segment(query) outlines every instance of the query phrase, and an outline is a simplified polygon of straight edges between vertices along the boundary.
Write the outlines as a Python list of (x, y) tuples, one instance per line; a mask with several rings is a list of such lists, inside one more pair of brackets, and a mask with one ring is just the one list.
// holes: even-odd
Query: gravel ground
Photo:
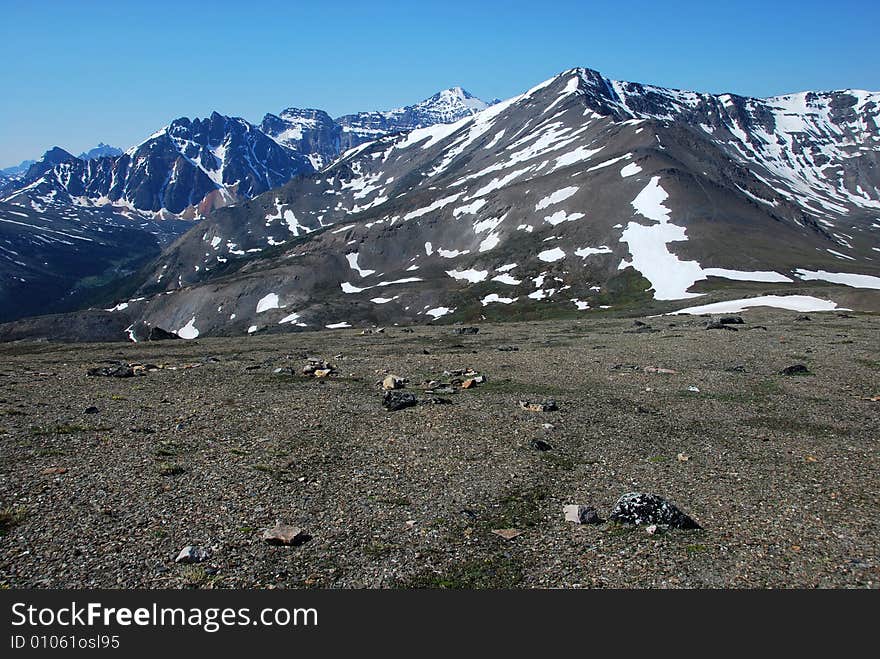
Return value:
[[(71, 345), (22, 343), (0, 345), (0, 509), (0, 585), (24, 588), (213, 588), (560, 587), (873, 587), (880, 585), (879, 403), (866, 399), (880, 394), (878, 316), (825, 313), (800, 321), (793, 312), (749, 311), (738, 331), (704, 330), (705, 318), (644, 318), (659, 332), (633, 332), (633, 320), (603, 319), (480, 326), (478, 335), (454, 335), (447, 325), (361, 336), (357, 330), (138, 344)], [(592, 504), (604, 519), (619, 496), (631, 491), (653, 492), (672, 501), (699, 523), (703, 530), (656, 530), (613, 523), (577, 525), (563, 519), (564, 504)], [(489, 382), (442, 396), (451, 402), (387, 412), (376, 382), (389, 372), (409, 379), (405, 391), (427, 398), (418, 385), (449, 370), (470, 368), (486, 375)], [(114, 360), (166, 366), (135, 378), (88, 377), (86, 371)], [(277, 521), (300, 526), (312, 539), (299, 546), (271, 546), (260, 535)], [(339, 369), (333, 377), (318, 380), (299, 374), (308, 357), (327, 359)], [(212, 556), (200, 564), (178, 565), (174, 557), (188, 544), (210, 549)], [(556, 399), (558, 411), (528, 412), (518, 402)], [(810, 374), (785, 377), (779, 371), (797, 363), (808, 367)], [(512, 528), (523, 532), (510, 540), (492, 532)], [(531, 447), (535, 438), (553, 446), (546, 452)], [(647, 373), (646, 366), (674, 369), (677, 373)], [(295, 374), (272, 372), (290, 366)]]

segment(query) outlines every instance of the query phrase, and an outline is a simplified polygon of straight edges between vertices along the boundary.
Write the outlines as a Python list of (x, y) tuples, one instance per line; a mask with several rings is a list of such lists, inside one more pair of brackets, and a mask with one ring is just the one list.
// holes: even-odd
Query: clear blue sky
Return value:
[(213, 110), (258, 122), (264, 114), (291, 106), (323, 108), (335, 116), (360, 110), (385, 109), (418, 101), (445, 87), (460, 85), (482, 98), (510, 97), (567, 68), (586, 65), (614, 78), (710, 92), (763, 96), (808, 89), (880, 88), (879, 36), (880, 4), (875, 0), (761, 0), (653, 2), (629, 1), (433, 2), (252, 0), (248, 2), (168, 0), (0, 0), (0, 167), (35, 157), (56, 143), (76, 154), (102, 140), (125, 149), (178, 116), (205, 116)]

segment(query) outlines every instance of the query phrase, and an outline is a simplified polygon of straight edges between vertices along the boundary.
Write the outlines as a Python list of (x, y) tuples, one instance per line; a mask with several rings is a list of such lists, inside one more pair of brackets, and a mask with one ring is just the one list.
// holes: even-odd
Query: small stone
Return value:
[(543, 440), (539, 439), (532, 439), (529, 443), (529, 445), (532, 449), (543, 452), (552, 450), (553, 446), (549, 443)]
[(811, 321), (811, 317), (807, 315), (800, 315), (793, 320), (797, 321), (801, 321), (799, 322), (807, 321)]
[(523, 531), (519, 529), (513, 528), (506, 529), (493, 529), (492, 533), (497, 535), (507, 540), (511, 540), (523, 533)]
[(85, 409), (83, 413), (86, 414), (95, 414), (99, 413), (99, 409), (95, 406), (90, 406)]
[(620, 497), (609, 515), (609, 520), (614, 521), (639, 525), (655, 525), (684, 529), (697, 529), (701, 528), (694, 520), (680, 510), (674, 505), (661, 497), (653, 494), (638, 492), (630, 492)]
[(796, 365), (789, 366), (783, 369), (780, 373), (787, 376), (804, 375), (811, 373), (806, 366), (802, 364), (794, 364)]
[(548, 399), (539, 403), (535, 403), (527, 401), (518, 401), (521, 408), (528, 411), (539, 412), (557, 411), (558, 407), (554, 399)]
[(475, 379), (471, 378), (462, 382), (461, 387), (463, 389), (470, 389), (476, 387), (476, 383)]
[(322, 378), (327, 377), (332, 373), (332, 369), (316, 369), (313, 373), (314, 377), (318, 378)]
[(672, 369), (652, 366), (648, 366), (644, 368), (644, 372), (648, 373), (665, 374), (677, 374), (677, 370)]
[(677, 454), (677, 460), (680, 462), (686, 462), (688, 461), (690, 456), (685, 453), (681, 452)]
[(698, 387), (694, 386), (689, 386), (688, 389), (689, 392), (696, 393), (700, 393), (700, 389)]
[(655, 535), (658, 531), (658, 526), (655, 524), (654, 524), (647, 526), (645, 529), (646, 533), (650, 535)]
[(476, 335), (479, 331), (479, 327), (456, 327), (452, 329), (452, 333), (458, 335)]
[(563, 506), (563, 511), (566, 521), (578, 524), (596, 524), (602, 521), (594, 507), (590, 506), (573, 504)]
[(176, 563), (189, 564), (200, 563), (208, 560), (211, 556), (211, 551), (205, 548), (194, 546), (185, 546), (180, 552), (175, 560)]
[(403, 388), (405, 384), (405, 380), (399, 376), (392, 374), (388, 374), (382, 381), (382, 388), (385, 390), (393, 390)]
[(262, 539), (269, 544), (273, 545), (296, 546), (305, 543), (312, 538), (299, 527), (284, 524), (280, 522), (276, 522), (275, 526), (269, 529), (263, 530)]
[(43, 475), (61, 475), (67, 473), (69, 469), (62, 467), (50, 467), (42, 470), (41, 473)]

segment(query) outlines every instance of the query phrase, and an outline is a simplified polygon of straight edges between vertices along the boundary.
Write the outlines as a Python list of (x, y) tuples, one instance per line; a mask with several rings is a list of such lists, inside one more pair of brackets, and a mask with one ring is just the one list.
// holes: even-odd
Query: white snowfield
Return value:
[(797, 269), (795, 272), (800, 279), (807, 280), (816, 280), (847, 285), (848, 286), (858, 288), (875, 289), (880, 290), (880, 277), (859, 274), (843, 273), (833, 273), (822, 270), (816, 271), (811, 271), (804, 269)]
[(568, 186), (570, 187), (563, 188), (545, 197), (538, 202), (535, 207), (535, 211), (539, 211), (551, 205), (559, 203), (573, 196), (578, 190), (578, 186)]
[(279, 307), (279, 296), (274, 293), (270, 293), (259, 300), (256, 307), (256, 313), (258, 314), (271, 309), (275, 309)]
[(618, 270), (632, 266), (651, 282), (656, 300), (672, 300), (698, 297), (700, 294), (688, 293), (687, 289), (696, 281), (704, 278), (699, 264), (695, 261), (682, 261), (667, 248), (668, 243), (687, 240), (685, 228), (668, 223), (670, 211), (663, 203), (669, 196), (660, 185), (660, 177), (655, 175), (633, 201), (632, 205), (637, 213), (659, 224), (647, 226), (634, 221), (629, 222), (621, 237), (621, 242), (627, 242), (632, 257), (631, 261), (621, 260)]
[(200, 332), (194, 325), (196, 318), (194, 315), (189, 322), (175, 332), (181, 339), (194, 339), (198, 337)]
[[(654, 176), (632, 203), (636, 213), (658, 223), (649, 226), (633, 221), (629, 222), (621, 237), (621, 242), (627, 242), (632, 259), (621, 261), (619, 269), (632, 266), (651, 282), (656, 300), (674, 300), (698, 297), (703, 294), (686, 292), (693, 284), (711, 277), (716, 277), (739, 281), (749, 281), (769, 283), (794, 283), (793, 279), (776, 271), (742, 271), (723, 268), (704, 268), (696, 261), (683, 261), (669, 251), (668, 243), (687, 241), (686, 229), (670, 223), (671, 210), (665, 205), (668, 195), (661, 185), (659, 176)], [(798, 270), (798, 275), (803, 279), (819, 279), (866, 288), (880, 288), (880, 278), (870, 276)]]
[(542, 261), (547, 262), (555, 262), (565, 258), (565, 253), (562, 249), (558, 248), (554, 248), (552, 249), (543, 251), (538, 254), (538, 258)]
[(445, 315), (452, 314), (455, 310), (454, 308), (442, 307), (437, 307), (426, 311), (425, 314), (432, 316), (435, 320)]
[(519, 298), (510, 298), (502, 297), (495, 293), (492, 293), (482, 298), (481, 302), (482, 306), (486, 306), (491, 303), (495, 303), (510, 304), (516, 301)]
[(476, 283), (484, 281), (488, 276), (489, 272), (485, 270), (468, 269), (463, 271), (455, 270), (447, 271), (447, 275), (455, 279), (466, 280), (472, 283)]
[(764, 306), (793, 311), (804, 312), (814, 312), (838, 310), (848, 310), (837, 306), (835, 302), (805, 295), (767, 295), (758, 297), (725, 301), (682, 309), (665, 315), (687, 314), (694, 315), (728, 313), (738, 313), (754, 307)]
[(370, 275), (375, 273), (375, 270), (361, 268), (358, 264), (359, 252), (354, 252), (346, 255), (347, 260), (351, 269), (357, 271), (361, 277), (366, 277)]

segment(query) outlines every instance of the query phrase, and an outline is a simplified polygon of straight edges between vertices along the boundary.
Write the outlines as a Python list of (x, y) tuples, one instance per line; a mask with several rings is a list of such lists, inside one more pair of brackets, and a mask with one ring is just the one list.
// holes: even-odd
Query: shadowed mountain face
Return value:
[(95, 299), (129, 291), (121, 278), (132, 274), (159, 255), (161, 249), (188, 227), (188, 223), (173, 220), (160, 222), (121, 216), (108, 209), (79, 209), (75, 212), (56, 206), (33, 209), (0, 202), (0, 320), (6, 321), (30, 315), (53, 313), (78, 309)]
[(218, 210), (170, 247), (148, 274), (125, 312), (127, 320), (180, 332), (183, 337), (351, 325), (467, 321), (483, 318), (538, 318), (556, 314), (582, 315), (601, 308), (669, 310), (712, 289), (731, 287), (749, 294), (768, 290), (780, 294), (828, 289), (875, 307), (880, 280), (880, 200), (878, 94), (858, 91), (798, 94), (764, 100), (693, 93), (609, 80), (589, 69), (574, 69), (455, 123), (386, 136), (357, 147), (320, 173), (301, 177), (239, 205)]

